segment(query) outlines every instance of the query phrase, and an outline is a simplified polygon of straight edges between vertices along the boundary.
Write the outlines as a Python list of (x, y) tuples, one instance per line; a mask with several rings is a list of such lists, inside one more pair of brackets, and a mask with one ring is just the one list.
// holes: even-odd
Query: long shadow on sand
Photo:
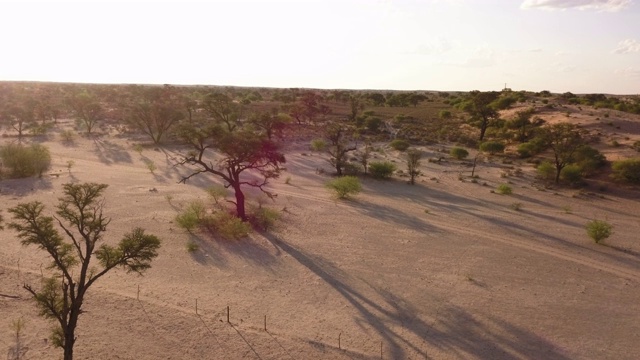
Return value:
[(269, 240), (332, 287), (355, 308), (366, 323), (374, 328), (377, 333), (387, 345), (387, 349), (393, 359), (404, 359), (415, 354), (421, 357), (430, 358), (425, 349), (425, 343), (444, 351), (457, 354), (463, 358), (499, 358), (504, 359), (537, 358), (565, 360), (570, 359), (556, 351), (553, 345), (531, 331), (498, 319), (491, 319), (491, 326), (486, 325), (464, 309), (450, 305), (445, 305), (444, 309), (436, 312), (439, 321), (430, 325), (420, 317), (420, 311), (402, 299), (384, 290), (376, 290), (383, 300), (377, 302), (363, 295), (352, 286), (349, 276), (322, 257), (309, 254), (273, 236), (268, 236)]
[(131, 163), (132, 159), (129, 153), (126, 148), (122, 146), (106, 140), (101, 140), (95, 139), (94, 141), (95, 147), (94, 152), (98, 157), (101, 162), (108, 165), (114, 163)]
[(0, 181), (0, 195), (24, 196), (30, 193), (52, 189), (52, 185), (51, 180), (47, 177), (38, 178), (36, 177), (29, 177), (31, 178), (13, 179), (9, 179)]

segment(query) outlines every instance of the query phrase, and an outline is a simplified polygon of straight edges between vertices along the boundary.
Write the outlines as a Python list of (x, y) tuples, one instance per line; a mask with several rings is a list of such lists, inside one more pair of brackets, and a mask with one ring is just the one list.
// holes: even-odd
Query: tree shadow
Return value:
[(205, 232), (200, 234), (190, 233), (188, 241), (192, 242), (197, 245), (197, 250), (190, 252), (191, 257), (197, 262), (202, 265), (212, 265), (221, 268), (228, 268), (230, 258), (233, 257), (242, 259), (262, 268), (271, 270), (276, 263), (280, 254), (280, 249), (276, 247), (272, 247), (270, 242), (265, 238), (261, 236), (248, 236), (238, 240), (230, 239), (226, 239), (212, 233)]
[(283, 241), (272, 235), (268, 235), (267, 239), (319, 277), (334, 289), (357, 310), (362, 319), (356, 319), (357, 322), (363, 322), (372, 327), (387, 345), (387, 351), (393, 359), (403, 359), (415, 356), (430, 358), (425, 348), (425, 343), (447, 352), (457, 354), (462, 358), (500, 358), (504, 359), (537, 358), (568, 360), (568, 358), (555, 350), (553, 345), (530, 331), (498, 319), (489, 319), (499, 327), (488, 326), (463, 309), (452, 305), (446, 305), (445, 309), (437, 311), (438, 321), (430, 325), (420, 317), (422, 311), (403, 299), (388, 291), (374, 288), (383, 301), (377, 301), (365, 296), (355, 289), (349, 276), (329, 261), (317, 255), (311, 255), (296, 247)]
[(384, 222), (394, 223), (403, 227), (404, 228), (415, 229), (421, 231), (434, 233), (438, 229), (424, 220), (401, 211), (397, 209), (377, 204), (361, 199), (350, 199), (350, 205), (365, 215)]
[(34, 177), (15, 179), (6, 179), (0, 181), (2, 188), (0, 188), (0, 194), (3, 195), (20, 196), (18, 197), (24, 196), (30, 193), (35, 192), (52, 189), (52, 184), (49, 177), (44, 176), (40, 178)]
[(94, 152), (98, 157), (101, 162), (108, 165), (112, 163), (132, 163), (132, 159), (129, 153), (124, 146), (106, 140), (94, 139), (94, 146), (95, 144)]

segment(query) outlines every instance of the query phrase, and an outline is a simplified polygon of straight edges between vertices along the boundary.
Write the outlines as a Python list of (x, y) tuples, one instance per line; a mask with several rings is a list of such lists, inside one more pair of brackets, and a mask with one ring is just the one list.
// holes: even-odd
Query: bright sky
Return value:
[(637, 0), (321, 0), (160, 2), (93, 2), (12, 2), (0, 0), (0, 80), (24, 80), (80, 82), (201, 84), (250, 86), (368, 89), (441, 90), (501, 90), (505, 84), (515, 90), (589, 93), (640, 94), (640, 5)]

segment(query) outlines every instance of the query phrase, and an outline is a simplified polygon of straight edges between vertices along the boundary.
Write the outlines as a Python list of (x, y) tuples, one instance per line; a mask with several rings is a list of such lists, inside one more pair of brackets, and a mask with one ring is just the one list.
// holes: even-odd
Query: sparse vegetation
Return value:
[(413, 148), (412, 150), (408, 151), (406, 157), (408, 173), (410, 178), (409, 183), (413, 185), (415, 181), (416, 176), (420, 175), (421, 173), (419, 169), (420, 164), (420, 160), (422, 156), (422, 152)]
[(405, 151), (410, 147), (410, 143), (405, 140), (400, 139), (396, 139), (392, 141), (391, 141), (389, 145), (389, 146), (395, 150), (400, 151)]
[(178, 226), (188, 231), (188, 232), (192, 232), (197, 226), (201, 225), (204, 218), (206, 214), (206, 210), (204, 204), (200, 201), (195, 201), (188, 204), (186, 208), (179, 214), (176, 216), (175, 220)]
[(327, 145), (326, 141), (322, 139), (315, 139), (311, 141), (310, 146), (313, 151), (319, 151), (317, 152), (323, 151), (326, 149)]
[(613, 173), (612, 175), (614, 179), (618, 180), (636, 184), (640, 184), (640, 158), (625, 159), (627, 160), (614, 161), (612, 165)]
[(276, 223), (280, 219), (281, 213), (273, 209), (266, 207), (260, 206), (251, 213), (250, 218), (251, 223), (257, 228), (261, 230), (266, 231), (270, 230)]
[(464, 159), (468, 157), (469, 153), (466, 149), (458, 147), (455, 147), (450, 150), (450, 155), (454, 158), (458, 160), (460, 160)]
[(336, 195), (339, 199), (345, 199), (358, 194), (362, 188), (361, 184), (358, 178), (354, 176), (344, 176), (337, 178), (330, 181), (326, 184), (326, 187), (334, 191)]
[(196, 242), (192, 240), (189, 240), (186, 245), (186, 249), (189, 253), (193, 253), (199, 250), (200, 248), (199, 244)]
[(586, 230), (588, 235), (595, 243), (599, 243), (604, 240), (608, 238), (612, 235), (613, 231), (613, 226), (607, 222), (602, 220), (593, 220), (588, 222), (586, 226)]
[(480, 151), (488, 153), (492, 155), (503, 152), (506, 146), (502, 143), (494, 141), (489, 141), (487, 142), (483, 142), (480, 146)]
[(8, 144), (0, 148), (0, 157), (3, 166), (9, 169), (8, 177), (15, 178), (22, 178), (36, 176), (41, 177), (45, 170), (49, 168), (51, 161), (51, 156), (47, 147), (39, 144), (33, 144), (29, 146), (25, 146), (20, 144)]
[(389, 179), (393, 174), (396, 169), (396, 165), (388, 161), (381, 162), (377, 161), (378, 162), (371, 162), (369, 165), (369, 173), (373, 178), (378, 179)]
[(511, 195), (513, 192), (512, 188), (510, 185), (506, 184), (501, 184), (497, 187), (496, 192), (503, 195)]
[(71, 130), (63, 130), (62, 132), (61, 130), (60, 136), (63, 143), (68, 144), (72, 144), (75, 140), (75, 132), (74, 132)]

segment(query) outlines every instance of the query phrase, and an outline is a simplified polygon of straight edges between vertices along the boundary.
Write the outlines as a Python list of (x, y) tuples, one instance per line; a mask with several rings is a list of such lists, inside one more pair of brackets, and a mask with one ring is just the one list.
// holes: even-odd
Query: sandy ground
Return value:
[[(45, 142), (54, 155), (51, 173), (41, 179), (0, 181), (0, 206), (6, 219), (6, 209), (24, 201), (39, 200), (52, 207), (66, 182), (107, 182), (106, 213), (112, 217), (107, 242), (117, 242), (129, 229), (140, 226), (164, 240), (159, 256), (143, 278), (115, 270), (91, 288), (80, 321), (75, 355), (79, 359), (380, 359), (582, 359), (637, 359), (640, 352), (640, 261), (638, 193), (632, 189), (608, 190), (545, 189), (536, 185), (531, 166), (484, 162), (477, 168), (478, 184), (458, 175), (471, 171), (465, 163), (448, 161), (438, 164), (422, 161), (423, 176), (411, 187), (403, 177), (388, 181), (363, 180), (364, 191), (352, 201), (335, 201), (323, 185), (330, 177), (316, 173), (316, 168), (330, 169), (324, 154), (312, 153), (302, 143), (287, 150), (287, 171), (270, 186), (279, 195), (272, 207), (282, 211), (283, 220), (276, 230), (240, 241), (220, 241), (203, 234), (189, 235), (172, 223), (179, 209), (194, 199), (207, 199), (203, 189), (216, 181), (203, 175), (185, 185), (177, 183), (185, 169), (173, 166), (172, 153), (147, 149), (140, 154), (132, 150), (133, 141), (118, 137), (78, 138), (74, 146), (64, 146), (56, 136)], [(0, 348), (7, 352), (16, 345), (10, 323), (22, 316), (27, 322), (23, 337), (24, 359), (54, 359), (62, 354), (48, 342), (50, 323), (36, 316), (35, 307), (21, 286), (25, 282), (37, 284), (48, 260), (39, 250), (22, 247), (11, 230), (0, 231), (0, 293), (18, 298), (0, 296)], [(601, 246), (587, 238), (584, 225), (593, 218), (606, 219), (615, 227), (615, 234)], [(490, 190), (508, 181), (515, 191), (512, 196), (497, 195)], [(395, 159), (403, 169), (399, 153), (388, 149), (377, 158)], [(191, 254), (185, 249), (189, 239), (198, 243), (201, 249)], [(508, 176), (515, 166), (524, 169), (524, 176)], [(158, 168), (152, 175), (144, 163), (151, 159)], [(423, 147), (427, 157), (436, 157), (436, 148)], [(230, 324), (226, 323), (227, 305), (230, 310)], [(630, 132), (630, 142), (640, 134)], [(520, 202), (520, 211), (511, 208)]]

